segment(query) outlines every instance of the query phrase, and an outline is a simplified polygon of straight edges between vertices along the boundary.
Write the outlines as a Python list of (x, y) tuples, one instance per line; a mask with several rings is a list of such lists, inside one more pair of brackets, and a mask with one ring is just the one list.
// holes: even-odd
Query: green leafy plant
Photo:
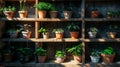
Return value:
[(35, 7), (39, 10), (49, 10), (50, 8), (49, 9), (50, 5), (49, 7), (50, 3), (44, 2), (39, 2)]
[(51, 11), (57, 11), (57, 7), (56, 9), (55, 5), (49, 3), (48, 9), (49, 8), (48, 10)]
[(108, 48), (104, 49), (102, 53), (108, 55), (115, 54), (115, 52), (112, 47), (106, 47)]
[(99, 56), (100, 54), (100, 52), (94, 49), (93, 51), (92, 49), (91, 56)]
[(39, 47), (39, 49), (38, 47), (34, 53), (36, 55), (41, 56), (45, 56), (46, 54), (46, 50), (42, 48)]
[(20, 5), (20, 9), (18, 10), (23, 11), (25, 10), (25, 4), (26, 0), (19, 0)]
[(82, 45), (80, 44), (71, 48), (67, 48), (67, 52), (68, 52), (74, 55), (79, 56), (82, 54)]
[(72, 23), (68, 25), (67, 24), (67, 29), (70, 31), (79, 31), (80, 29), (80, 28), (77, 24), (73, 23)]
[(107, 29), (111, 32), (117, 32), (119, 30), (119, 26), (117, 25), (109, 25), (109, 29)]
[(90, 30), (90, 32), (95, 33), (99, 32), (97, 31), (99, 30), (95, 27), (91, 27)]
[(61, 51), (56, 51), (55, 57), (57, 58), (61, 58), (65, 57), (65, 53)]
[(15, 11), (17, 9), (15, 7), (9, 6), (7, 7), (5, 7), (1, 10), (6, 11)]
[(41, 27), (38, 31), (38, 32), (43, 33), (45, 33), (49, 31), (45, 28)]
[(61, 28), (57, 28), (59, 29), (53, 29), (53, 32), (58, 33), (63, 33), (65, 31)]

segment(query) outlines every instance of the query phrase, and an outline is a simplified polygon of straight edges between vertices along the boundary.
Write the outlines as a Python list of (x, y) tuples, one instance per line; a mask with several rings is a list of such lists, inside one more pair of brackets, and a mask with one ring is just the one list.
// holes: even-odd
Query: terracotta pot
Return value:
[(64, 17), (66, 19), (70, 19), (72, 15), (72, 11), (63, 11)]
[(79, 32), (70, 32), (71, 38), (76, 39), (79, 37)]
[(100, 12), (98, 11), (91, 11), (91, 18), (99, 18), (100, 14)]
[(28, 14), (28, 12), (26, 11), (19, 11), (19, 17), (22, 18), (26, 18)]
[(47, 31), (46, 33), (42, 33), (44, 39), (48, 39), (49, 37), (49, 33)]
[(7, 19), (12, 19), (14, 14), (14, 12), (12, 11), (4, 11), (4, 13)]
[(81, 56), (77, 56), (73, 55), (74, 60), (77, 64), (78, 63), (82, 62), (82, 57)]
[(12, 61), (12, 55), (8, 53), (4, 54), (4, 60), (5, 62), (9, 62)]
[(49, 14), (50, 12), (50, 17), (53, 18), (57, 18), (57, 15), (58, 11), (50, 11)]
[(57, 39), (62, 39), (63, 37), (63, 33), (55, 33)]
[(61, 58), (56, 58), (56, 61), (54, 62), (59, 63), (63, 63), (65, 61), (65, 57)]
[(32, 32), (30, 31), (22, 31), (23, 38), (30, 38)]
[(101, 54), (103, 62), (108, 63), (112, 63), (114, 61), (115, 55), (116, 54), (109, 55)]
[(116, 32), (107, 32), (109, 38), (114, 39), (116, 36)]
[(38, 56), (38, 62), (40, 63), (44, 63), (46, 59), (46, 56)]
[(44, 11), (38, 11), (38, 15), (40, 19), (45, 18), (46, 17), (46, 13), (48, 12)]

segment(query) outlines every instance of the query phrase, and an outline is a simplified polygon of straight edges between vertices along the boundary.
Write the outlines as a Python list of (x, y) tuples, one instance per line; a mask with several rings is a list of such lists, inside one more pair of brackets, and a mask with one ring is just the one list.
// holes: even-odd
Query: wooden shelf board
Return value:
[(102, 39), (85, 39), (85, 42), (120, 42), (120, 38), (112, 39), (104, 39), (100, 38)]
[(49, 18), (39, 19), (38, 17), (37, 21), (82, 21), (82, 19), (80, 18), (72, 18), (68, 19), (60, 18)]
[[(35, 2), (35, 0), (27, 0), (25, 1), (31, 2)], [(4, 0), (7, 1), (21, 1), (19, 0)]]
[(85, 21), (120, 21), (120, 19), (118, 18), (113, 18), (109, 19), (105, 18), (85, 18)]
[(39, 38), (38, 39), (34, 38), (27, 39), (21, 38), (16, 39), (4, 38), (6, 39), (2, 39), (2, 41), (11, 41), (15, 42), (13, 41), (18, 42), (27, 42), (25, 41), (32, 42), (77, 42), (81, 41), (81, 39), (77, 39), (67, 38), (60, 39), (52, 38), (47, 39)]
[(56, 21), (82, 21), (82, 19), (80, 18), (76, 18), (66, 19), (54, 18), (47, 18), (41, 19), (37, 18), (39, 19), (33, 18), (14, 18), (10, 19), (4, 18), (0, 18), (0, 20), (5, 21), (42, 21), (40, 22), (48, 21), (52, 21), (50, 22), (54, 21), (58, 22)]
[(0, 18), (0, 20), (5, 21), (35, 21), (37, 19), (33, 18), (14, 18), (10, 19), (4, 18)]

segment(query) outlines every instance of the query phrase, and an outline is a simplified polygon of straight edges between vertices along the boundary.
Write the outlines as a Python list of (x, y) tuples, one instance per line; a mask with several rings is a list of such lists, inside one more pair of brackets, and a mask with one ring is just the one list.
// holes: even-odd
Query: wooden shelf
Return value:
[(85, 21), (120, 21), (120, 18), (113, 18), (109, 19), (105, 18), (85, 18)]
[(85, 39), (85, 42), (120, 42), (120, 38), (112, 39), (105, 39), (99, 38), (101, 39)]
[(77, 18), (65, 19), (53, 18), (47, 18), (41, 19), (37, 18), (39, 19), (33, 18), (14, 18), (10, 19), (4, 18), (0, 18), (0, 20), (5, 21), (39, 21), (44, 22), (49, 21), (53, 22), (51, 21), (57, 21), (55, 22), (59, 21), (63, 22), (61, 21), (82, 21), (82, 19), (81, 18)]
[(36, 19), (34, 18), (14, 18), (10, 19), (4, 18), (0, 18), (0, 20), (5, 21), (36, 21)]
[(2, 39), (2, 41), (6, 41), (19, 42), (27, 42), (25, 41), (32, 42), (77, 42), (82, 41), (82, 39), (78, 39), (66, 38), (61, 39), (51, 38), (47, 39), (39, 38), (40, 39), (33, 38), (27, 39), (19, 38), (15, 39), (5, 38), (6, 39)]
[[(4, 0), (7, 1), (11, 1), (9, 2), (16, 1), (21, 1), (19, 0)], [(35, 2), (35, 0), (25, 0), (28, 2)]]

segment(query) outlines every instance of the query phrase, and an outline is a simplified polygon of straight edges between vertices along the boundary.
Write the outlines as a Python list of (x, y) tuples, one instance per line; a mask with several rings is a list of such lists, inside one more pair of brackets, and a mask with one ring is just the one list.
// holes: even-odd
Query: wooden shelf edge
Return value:
[(9, 41), (15, 42), (13, 41), (18, 42), (27, 42), (25, 41), (32, 42), (79, 42), (83, 40), (81, 38), (79, 39), (66, 38), (61, 39), (51, 38), (47, 39), (39, 38), (38, 39), (34, 38), (27, 39), (21, 38), (15, 39), (5, 38), (0, 40), (4, 41), (8, 41), (11, 42)]
[(120, 19), (118, 18), (113, 18), (109, 19), (105, 18), (85, 18), (85, 21), (120, 21)]
[[(15, 2), (20, 0), (5, 0), (5, 1), (9, 1), (14, 2), (15, 1)], [(28, 2), (35, 2), (35, 0), (25, 0)]]
[(100, 38), (98, 39), (85, 39), (85, 42), (120, 42), (120, 38), (112, 39), (106, 39)]

